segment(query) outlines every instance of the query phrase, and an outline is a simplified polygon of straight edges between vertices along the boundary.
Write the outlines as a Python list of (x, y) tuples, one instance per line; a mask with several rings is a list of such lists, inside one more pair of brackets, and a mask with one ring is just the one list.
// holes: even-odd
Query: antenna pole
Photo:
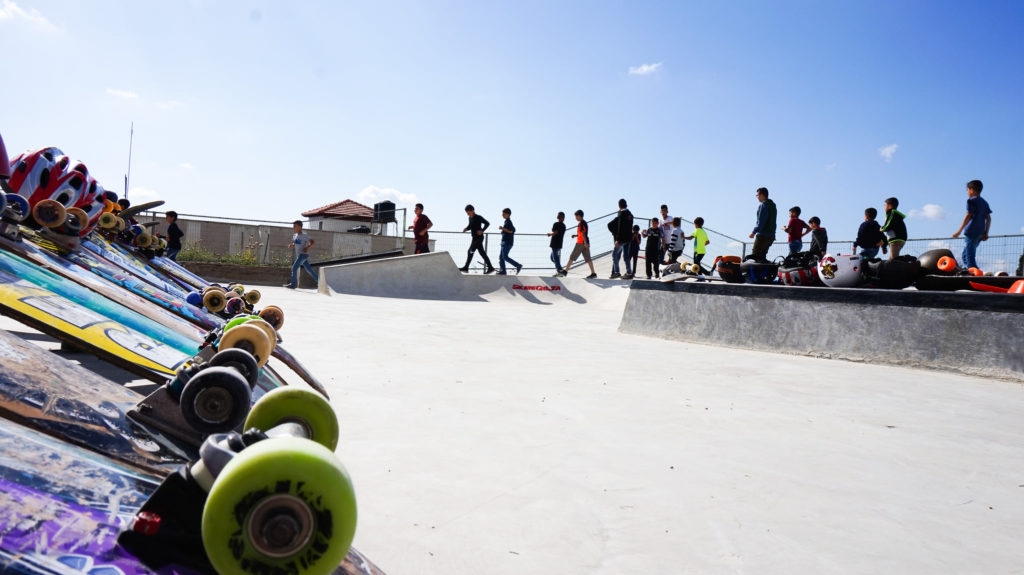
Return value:
[(133, 140), (134, 128), (134, 121), (131, 124), (130, 138), (128, 160), (128, 168), (127, 173), (125, 177), (125, 185), (124, 196), (127, 200), (128, 195), (130, 180), (131, 161)]

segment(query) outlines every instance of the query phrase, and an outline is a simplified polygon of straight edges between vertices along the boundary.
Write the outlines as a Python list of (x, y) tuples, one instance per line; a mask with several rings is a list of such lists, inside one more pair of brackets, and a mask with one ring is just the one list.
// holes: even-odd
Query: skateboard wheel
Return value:
[(257, 290), (252, 290), (245, 292), (244, 297), (245, 301), (250, 305), (254, 305), (260, 301), (261, 297), (261, 293)]
[(76, 207), (66, 208), (66, 214), (69, 216), (73, 216), (78, 219), (79, 228), (84, 230), (88, 227), (89, 223), (89, 217), (87, 213), (80, 208)]
[(129, 229), (131, 236), (137, 237), (146, 233), (144, 227), (137, 224), (133, 224)]
[(223, 331), (226, 332), (231, 329), (237, 326), (245, 323), (253, 319), (252, 316), (246, 315), (237, 315), (228, 321), (224, 326)]
[(208, 310), (215, 313), (222, 311), (225, 307), (227, 302), (222, 292), (214, 290), (205, 293), (202, 299), (203, 306)]
[(224, 312), (229, 316), (233, 316), (243, 311), (245, 305), (244, 300), (236, 296), (233, 298), (229, 297), (226, 301)]
[(243, 296), (245, 293), (245, 287), (239, 284), (234, 284), (230, 289), (229, 291), (233, 291), (234, 292), (240, 296)]
[(939, 271), (946, 272), (951, 272), (955, 271), (957, 266), (956, 262), (954, 258), (948, 256), (944, 256), (938, 260), (937, 267)]
[(188, 293), (186, 297), (186, 302), (194, 306), (199, 307), (203, 306), (203, 299), (202, 295), (197, 291), (193, 291)]
[(250, 387), (254, 386), (258, 380), (259, 372), (259, 365), (255, 358), (249, 353), (242, 349), (236, 348), (232, 348), (219, 351), (209, 361), (209, 366), (217, 366), (230, 367), (236, 369), (247, 381)]
[(18, 221), (22, 221), (27, 217), (31, 210), (27, 199), (16, 194), (5, 194), (7, 206), (7, 210), (12, 218)]
[(282, 329), (284, 322), (284, 313), (282, 309), (276, 306), (267, 306), (258, 314), (260, 318), (266, 321), (278, 331)]
[(218, 345), (218, 349), (242, 348), (252, 354), (257, 360), (259, 367), (263, 367), (269, 358), (272, 347), (271, 342), (264, 331), (255, 326), (240, 325), (224, 332)]
[(336, 569), (347, 553), (355, 533), (357, 514), (355, 494), (349, 474), (334, 454), (323, 446), (301, 438), (279, 437), (264, 440), (244, 449), (232, 458), (214, 481), (203, 509), (201, 532), (204, 549), (215, 571), (221, 575), (286, 572), (295, 574), (328, 575)]
[(328, 401), (322, 396), (310, 390), (299, 387), (287, 386), (271, 389), (253, 405), (245, 421), (244, 430), (255, 428), (265, 432), (283, 423), (298, 423), (304, 427), (307, 434), (306, 438), (322, 445), (333, 452), (336, 448), (339, 440), (340, 430), (337, 416)]
[(98, 221), (98, 225), (103, 229), (112, 229), (116, 227), (118, 222), (120, 218), (112, 213), (108, 212), (104, 212), (100, 217)]
[(969, 275), (977, 277), (983, 276), (984, 272), (978, 268), (976, 267), (972, 267), (968, 269), (968, 271)]
[(203, 433), (222, 433), (235, 429), (246, 419), (251, 403), (251, 389), (247, 380), (238, 370), (220, 366), (212, 366), (201, 370), (185, 384), (180, 400), (181, 414), (191, 427)]
[(148, 248), (152, 246), (153, 242), (153, 237), (147, 233), (139, 234), (135, 239), (135, 243), (138, 247), (143, 248)]
[(127, 221), (119, 217), (118, 216), (116, 226), (116, 230), (119, 232), (124, 232), (128, 225)]
[(32, 208), (31, 212), (34, 219), (42, 226), (51, 228), (60, 226), (64, 224), (66, 219), (66, 210), (64, 206), (58, 202), (54, 200), (45, 199), (38, 202)]
[(111, 213), (115, 212), (118, 206), (115, 202), (108, 199), (104, 199), (104, 204), (103, 213)]

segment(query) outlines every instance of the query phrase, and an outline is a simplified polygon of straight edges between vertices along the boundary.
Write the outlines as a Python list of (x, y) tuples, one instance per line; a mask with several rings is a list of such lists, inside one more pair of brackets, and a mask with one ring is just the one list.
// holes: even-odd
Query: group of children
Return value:
[(661, 218), (652, 218), (648, 229), (641, 231), (638, 225), (633, 228), (633, 242), (638, 254), (641, 238), (646, 238), (645, 255), (645, 270), (647, 279), (660, 278), (660, 266), (675, 264), (682, 253), (685, 241), (694, 239), (694, 248), (693, 263), (699, 266), (706, 253), (706, 246), (711, 243), (703, 226), (705, 221), (701, 216), (694, 219), (694, 230), (691, 235), (686, 235), (682, 229), (682, 220), (678, 217), (671, 217), (668, 213), (668, 205), (661, 205)]

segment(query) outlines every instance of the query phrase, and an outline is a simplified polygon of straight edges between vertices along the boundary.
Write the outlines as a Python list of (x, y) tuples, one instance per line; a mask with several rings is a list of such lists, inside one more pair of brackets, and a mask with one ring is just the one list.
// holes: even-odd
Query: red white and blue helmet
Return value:
[(98, 224), (98, 220), (104, 212), (105, 205), (104, 188), (91, 176), (87, 176), (86, 181), (85, 188), (83, 193), (74, 207), (82, 209), (88, 217), (87, 225), (83, 227), (80, 235), (84, 237)]
[(11, 176), (9, 182), (10, 187), (14, 192), (23, 197), (32, 205), (43, 199), (47, 199), (58, 184), (58, 179), (67, 167), (69, 161), (58, 148), (51, 147), (27, 152), (16, 157), (11, 164)]

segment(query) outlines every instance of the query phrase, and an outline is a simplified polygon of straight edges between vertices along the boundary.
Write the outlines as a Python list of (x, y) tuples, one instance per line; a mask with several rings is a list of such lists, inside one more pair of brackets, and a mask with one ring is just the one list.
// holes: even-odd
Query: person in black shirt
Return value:
[(857, 234), (853, 247), (855, 252), (858, 247), (861, 247), (860, 255), (865, 259), (874, 259), (877, 255), (880, 248), (887, 251), (885, 244), (885, 235), (881, 232), (879, 223), (876, 221), (877, 211), (874, 207), (870, 207), (865, 210), (864, 222), (860, 224)]
[(167, 233), (167, 243), (166, 258), (176, 261), (177, 256), (182, 248), (181, 239), (184, 234), (176, 222), (178, 215), (175, 211), (168, 211), (166, 214), (166, 220), (168, 224)]
[(558, 212), (557, 217), (557, 221), (553, 224), (551, 232), (547, 234), (551, 239), (550, 244), (551, 252), (550, 259), (554, 264), (556, 269), (556, 273), (555, 277), (562, 277), (565, 273), (560, 262), (560, 253), (563, 245), (563, 241), (566, 228), (564, 221), (565, 216), (564, 212)]
[(466, 264), (459, 270), (464, 273), (468, 273), (474, 252), (478, 251), (485, 263), (484, 274), (489, 274), (493, 272), (494, 268), (489, 259), (484, 246), (484, 232), (490, 225), (488, 221), (481, 216), (476, 214), (474, 206), (466, 205), (465, 211), (469, 219), (467, 227), (462, 232), (470, 231), (472, 235), (471, 243), (468, 250)]
[[(614, 245), (612, 256), (612, 273), (609, 279), (615, 279), (621, 277), (628, 280), (633, 278), (631, 254), (633, 231), (633, 216), (627, 208), (627, 203), (625, 199), (619, 199), (618, 204), (619, 210), (616, 216), (607, 225), (609, 232), (613, 235)], [(621, 255), (625, 268), (625, 275), (620, 275), (619, 259)]]

